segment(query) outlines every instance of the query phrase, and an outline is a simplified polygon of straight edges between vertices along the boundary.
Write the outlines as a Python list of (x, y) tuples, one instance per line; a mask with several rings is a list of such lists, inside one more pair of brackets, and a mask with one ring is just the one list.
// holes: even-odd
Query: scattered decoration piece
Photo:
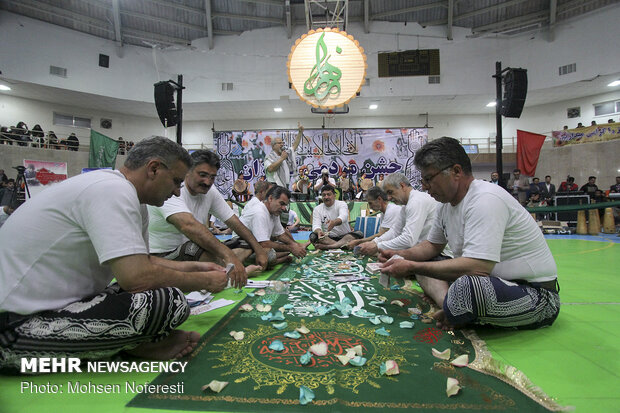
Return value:
[(218, 393), (230, 383), (228, 382), (223, 382), (215, 380), (212, 380), (209, 384), (202, 386), (202, 391), (207, 391), (205, 390), (209, 389), (214, 392)]
[(246, 295), (249, 297), (254, 297), (255, 295), (255, 293), (253, 292), (246, 292)]
[(311, 346), (309, 349), (310, 352), (318, 356), (324, 356), (328, 353), (328, 348), (327, 343), (323, 342), (319, 342)]
[(294, 330), (302, 334), (307, 334), (311, 331), (304, 325), (302, 325)]
[(393, 360), (387, 360), (387, 361), (381, 364), (380, 367), (380, 373), (383, 375), (387, 375), (389, 376), (394, 375), (398, 375), (399, 373), (399, 368), (397, 363)]
[(363, 366), (367, 361), (367, 359), (363, 357), (357, 356), (349, 360), (349, 364), (356, 366)]
[(312, 357), (312, 355), (309, 351), (307, 352), (301, 356), (300, 357), (300, 363), (303, 365), (307, 365), (310, 361)]
[(240, 310), (248, 312), (253, 310), (254, 309), (252, 305), (245, 303), (247, 304), (243, 304), (240, 308)]
[(437, 350), (434, 348), (432, 348), (432, 353), (434, 357), (444, 360), (449, 360), (451, 352), (451, 350), (449, 349), (447, 349), (441, 352)]
[(282, 351), (284, 350), (284, 346), (281, 340), (274, 340), (269, 346), (268, 348), (275, 351)]
[(255, 292), (256, 297), (257, 296), (264, 296), (266, 293), (264, 289), (260, 289)]
[(402, 301), (398, 300), (393, 300), (392, 299), (391, 304), (396, 305), (400, 307), (404, 307), (405, 304)]
[(273, 323), (272, 326), (277, 329), (280, 330), (282, 330), (288, 327), (288, 323), (285, 321), (283, 322), (277, 323)]
[(281, 321), (285, 320), (285, 319), (281, 311), (276, 311), (271, 318), (271, 321)]
[(408, 309), (408, 313), (412, 315), (421, 315), (422, 313), (422, 312), (419, 308), (413, 307), (409, 308)]
[(302, 336), (301, 335), (299, 332), (295, 331), (291, 332), (285, 332), (284, 335), (285, 337), (294, 339), (298, 339)]
[(293, 304), (288, 303), (281, 307), (282, 309), (286, 310), (294, 308)]
[(384, 315), (379, 317), (381, 321), (382, 322), (386, 324), (392, 324), (394, 320), (393, 318), (389, 316)]
[(390, 336), (390, 334), (388, 330), (387, 330), (383, 327), (380, 328), (375, 330), (375, 333), (384, 336)]
[(307, 387), (303, 385), (299, 387), (300, 391), (300, 394), (299, 398), (300, 402), (301, 405), (305, 405), (314, 400), (315, 396), (314, 392), (310, 389)]
[(433, 321), (433, 319), (427, 316), (422, 315), (420, 318), (420, 321), (426, 324), (431, 324)]
[(396, 284), (393, 285), (389, 288), (394, 291), (399, 290), (401, 289), (400, 285)]
[(353, 347), (348, 349), (347, 352), (347, 353), (352, 351), (355, 355), (360, 356), (364, 355), (363, 354), (363, 349), (361, 345), (357, 345)]
[(229, 334), (236, 340), (239, 341), (244, 339), (245, 335), (245, 333), (240, 331), (240, 332), (235, 331), (231, 331)]
[(447, 380), (446, 393), (448, 397), (449, 397), (453, 396), (457, 394), (461, 388), (457, 379), (453, 378), (448, 378)]
[(336, 355), (336, 356), (340, 361), (343, 365), (347, 365), (349, 361), (351, 358), (347, 355)]
[(269, 312), (271, 309), (272, 308), (271, 305), (265, 304), (257, 304), (256, 307), (257, 311), (262, 312)]
[(468, 365), (468, 356), (467, 354), (463, 354), (463, 355), (457, 357), (453, 360), (452, 360), (450, 364), (457, 367), (467, 367)]
[(378, 316), (374, 317), (369, 319), (369, 320), (372, 324), (377, 325), (378, 325), (382, 322), (381, 321)]
[(412, 329), (414, 326), (414, 322), (410, 321), (404, 321), (400, 322), (400, 328), (407, 329)]
[(268, 313), (268, 314), (260, 316), (260, 318), (264, 321), (270, 321), (273, 316), (272, 313)]
[(262, 301), (264, 304), (272, 304), (273, 302), (273, 300), (268, 298), (263, 298)]

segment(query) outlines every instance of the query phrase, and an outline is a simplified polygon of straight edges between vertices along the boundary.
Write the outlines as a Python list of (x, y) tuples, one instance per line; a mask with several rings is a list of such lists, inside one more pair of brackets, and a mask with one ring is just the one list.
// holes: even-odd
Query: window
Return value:
[(77, 117), (77, 116), (61, 114), (54, 112), (53, 117), (53, 121), (54, 125), (68, 126), (86, 128), (91, 128), (91, 119), (89, 118)]
[(619, 101), (603, 102), (605, 103), (594, 104), (594, 116), (602, 116), (615, 114), (620, 112), (620, 99)]

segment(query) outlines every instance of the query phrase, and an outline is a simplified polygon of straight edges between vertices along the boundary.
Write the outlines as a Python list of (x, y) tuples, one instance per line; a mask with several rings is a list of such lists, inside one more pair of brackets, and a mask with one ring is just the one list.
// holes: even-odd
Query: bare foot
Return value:
[(167, 360), (180, 358), (190, 353), (196, 346), (201, 335), (195, 331), (173, 330), (167, 337), (160, 341), (156, 342), (150, 342), (144, 343), (129, 351), (127, 353), (144, 358), (158, 360)]
[(258, 265), (249, 265), (245, 267), (246, 276), (251, 277), (258, 275), (262, 270), (262, 267)]
[(444, 310), (439, 310), (433, 314), (432, 318), (436, 320), (436, 324), (439, 329), (446, 331), (451, 331), (455, 329), (459, 329), (463, 326), (454, 326), (450, 324), (447, 320), (445, 315)]

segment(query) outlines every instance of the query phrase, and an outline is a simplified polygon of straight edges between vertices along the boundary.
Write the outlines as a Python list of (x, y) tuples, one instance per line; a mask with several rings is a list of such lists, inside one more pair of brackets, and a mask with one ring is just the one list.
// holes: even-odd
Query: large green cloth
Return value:
[(102, 168), (109, 167), (114, 169), (119, 146), (119, 142), (91, 129), (90, 146), (89, 161), (88, 168)]
[[(495, 364), (488, 354), (481, 354), (483, 346), (472, 332), (443, 332), (424, 315), (432, 309), (411, 286), (410, 282), (401, 289), (392, 279), (391, 289), (378, 285), (378, 276), (366, 272), (366, 260), (359, 260), (348, 254), (325, 253), (307, 257), (300, 263), (286, 267), (272, 278), (291, 284), (277, 292), (282, 285), (268, 290), (264, 296), (249, 296), (205, 334), (192, 354), (185, 372), (178, 374), (161, 374), (152, 384), (184, 384), (184, 394), (140, 394), (127, 406), (187, 410), (227, 411), (231, 412), (267, 410), (281, 412), (311, 411), (316, 412), (384, 412), (389, 409), (420, 411), (499, 411), (526, 412), (547, 411), (544, 407), (511, 386), (517, 386), (543, 402), (550, 401), (520, 373)], [(337, 356), (358, 345), (362, 347), (366, 362), (363, 366), (343, 365)], [(327, 355), (313, 355), (309, 363), (303, 366), (301, 358), (311, 346), (321, 342), (327, 343)], [(300, 385), (314, 390), (316, 398), (308, 405), (299, 405)], [(389, 376), (381, 374), (381, 365), (389, 360), (398, 362), (401, 374)], [(449, 377), (457, 379), (463, 388), (455, 397), (446, 396), (446, 384)], [(220, 393), (200, 389), (213, 380), (230, 382)], [(275, 327), (283, 320), (263, 320), (267, 313), (275, 315), (280, 308), (287, 326), (280, 330)], [(460, 355), (467, 355), (471, 367), (454, 367), (449, 362)], [(298, 338), (287, 338), (284, 333), (293, 331), (303, 325), (311, 331)], [(432, 348), (452, 353), (448, 361), (432, 356)], [(339, 272), (368, 278), (341, 283)], [(246, 337), (238, 341), (229, 335), (231, 331), (244, 332)], [(282, 341), (283, 351), (271, 350), (270, 345), (276, 340)], [(414, 329), (400, 328), (401, 321), (414, 321)], [(267, 312), (257, 311), (258, 305), (272, 305)], [(371, 322), (375, 316), (387, 316), (382, 319), (377, 326)], [(252, 304), (252, 311), (243, 311), (242, 304)], [(390, 334), (382, 335), (376, 331), (382, 327)], [(486, 369), (497, 377), (475, 371)], [(421, 313), (416, 320), (410, 317), (411, 312)]]

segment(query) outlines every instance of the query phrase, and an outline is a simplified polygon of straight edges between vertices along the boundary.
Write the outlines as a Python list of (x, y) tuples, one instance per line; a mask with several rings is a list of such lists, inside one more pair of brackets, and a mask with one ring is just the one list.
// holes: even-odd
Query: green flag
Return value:
[(119, 142), (91, 129), (90, 143), (89, 168), (93, 168), (110, 167), (114, 169), (119, 146)]

